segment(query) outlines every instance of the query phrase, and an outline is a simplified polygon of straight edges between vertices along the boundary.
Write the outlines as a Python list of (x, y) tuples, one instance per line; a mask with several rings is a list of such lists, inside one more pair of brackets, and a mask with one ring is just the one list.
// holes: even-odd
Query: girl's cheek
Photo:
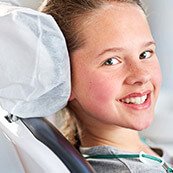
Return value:
[(108, 99), (113, 98), (115, 99), (117, 94), (118, 94), (119, 89), (118, 88), (118, 84), (115, 84), (114, 79), (112, 79), (106, 76), (102, 76), (102, 77), (99, 75), (95, 75), (97, 76), (93, 76), (92, 80), (90, 80), (89, 85), (89, 92), (93, 98), (94, 99), (99, 100), (101, 102), (107, 101)]
[(162, 82), (162, 74), (161, 69), (159, 63), (156, 63), (156, 64), (155, 68), (151, 68), (154, 69), (153, 73), (153, 77), (156, 85), (157, 85), (159, 88)]

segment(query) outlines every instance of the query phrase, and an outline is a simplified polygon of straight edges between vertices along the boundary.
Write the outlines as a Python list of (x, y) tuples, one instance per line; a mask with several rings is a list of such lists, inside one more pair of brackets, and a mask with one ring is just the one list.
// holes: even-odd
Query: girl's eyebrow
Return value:
[(107, 52), (119, 52), (125, 50), (124, 48), (118, 47), (111, 47), (113, 48), (109, 48), (104, 50), (99, 54), (98, 54), (97, 58), (98, 57), (106, 53)]
[(156, 46), (156, 45), (155, 41), (150, 41), (148, 42), (143, 44), (143, 47), (147, 47), (152, 45)]
[[(107, 52), (120, 52), (126, 50), (124, 48), (120, 47), (111, 47), (113, 48), (109, 48), (104, 50), (99, 54), (98, 54), (97, 58), (98, 57), (106, 53)], [(141, 47), (147, 47), (152, 45), (156, 45), (157, 44), (153, 41), (149, 41), (149, 42), (143, 44)]]

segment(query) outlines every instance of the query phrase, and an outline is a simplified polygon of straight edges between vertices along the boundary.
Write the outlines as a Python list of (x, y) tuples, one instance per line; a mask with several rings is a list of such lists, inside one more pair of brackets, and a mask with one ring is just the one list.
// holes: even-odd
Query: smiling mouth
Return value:
[(146, 99), (147, 101), (148, 95), (146, 95), (148, 94), (144, 95), (140, 97), (139, 96), (137, 97), (131, 97), (123, 99), (120, 99), (120, 103), (121, 102), (128, 104), (135, 104), (139, 105), (145, 103)]

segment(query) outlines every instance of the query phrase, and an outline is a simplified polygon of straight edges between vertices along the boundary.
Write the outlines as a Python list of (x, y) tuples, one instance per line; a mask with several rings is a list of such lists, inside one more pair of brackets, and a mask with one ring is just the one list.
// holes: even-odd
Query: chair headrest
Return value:
[(64, 107), (68, 101), (70, 93), (70, 67), (68, 51), (64, 37), (58, 26), (52, 17), (43, 13), (26, 8), (10, 6), (0, 3), (0, 106), (8, 112), (23, 118), (32, 117), (37, 117), (50, 115)]

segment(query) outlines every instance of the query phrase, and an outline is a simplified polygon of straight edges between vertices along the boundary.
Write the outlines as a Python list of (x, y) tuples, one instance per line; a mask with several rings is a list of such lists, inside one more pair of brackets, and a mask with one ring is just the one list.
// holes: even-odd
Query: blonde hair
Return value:
[(56, 121), (58, 122), (56, 122), (59, 129), (65, 137), (69, 140), (71, 144), (75, 146), (77, 149), (77, 143), (79, 142), (78, 139), (77, 122), (75, 116), (72, 114), (74, 114), (71, 110), (70, 112), (70, 108), (68, 106), (56, 113), (56, 118), (57, 116)]
[(81, 28), (81, 24), (85, 21), (87, 20), (87, 16), (96, 10), (101, 8), (102, 6), (111, 2), (128, 3), (140, 6), (143, 10), (140, 0), (46, 0), (40, 8), (41, 11), (46, 13), (49, 14), (54, 17), (55, 21), (57, 22), (63, 33), (64, 34), (69, 52), (70, 53), (81, 47), (84, 43), (84, 41), (82, 38), (80, 30)]
[[(91, 13), (105, 5), (111, 2), (124, 3), (128, 3), (133, 4), (138, 6), (144, 11), (142, 7), (141, 2), (140, 0), (45, 0), (40, 9), (43, 12), (49, 14), (54, 17), (55, 20), (61, 29), (63, 33), (66, 40), (67, 46), (70, 54), (79, 48), (84, 45), (85, 41), (82, 36), (82, 32), (80, 32), (82, 25), (86, 22), (87, 18)], [(80, 142), (78, 135), (77, 121), (75, 117), (75, 116), (68, 106), (63, 110), (57, 114), (64, 119), (63, 123), (61, 130), (65, 137), (74, 145), (75, 145), (79, 142)]]

